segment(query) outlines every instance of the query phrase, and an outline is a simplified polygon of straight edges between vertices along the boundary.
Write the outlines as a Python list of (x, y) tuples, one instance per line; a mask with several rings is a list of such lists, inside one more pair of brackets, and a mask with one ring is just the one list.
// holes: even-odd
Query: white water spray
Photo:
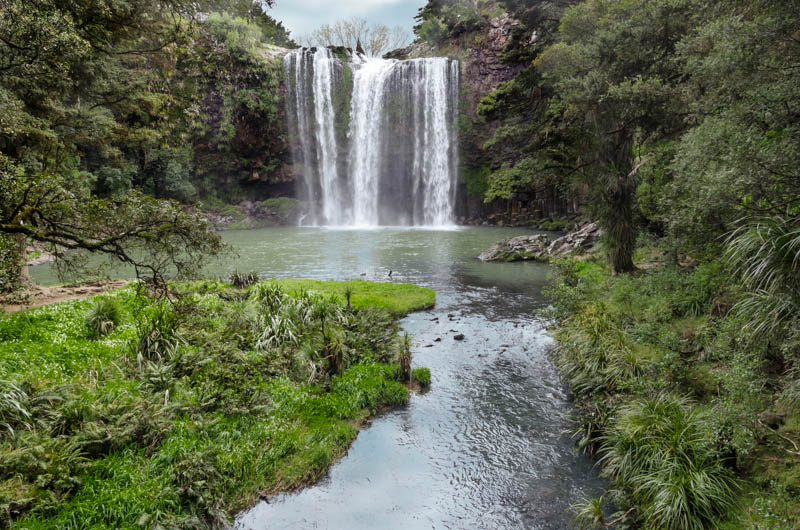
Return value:
[[(441, 226), (452, 224), (457, 174), (457, 142), (456, 125), (459, 73), (458, 62), (442, 58), (419, 59), (402, 61), (367, 58), (359, 54), (347, 55), (345, 61), (330, 49), (309, 50), (303, 49), (286, 55), (285, 64), (290, 91), (288, 110), (291, 132), (295, 137), (294, 161), (302, 170), (303, 197), (315, 204), (314, 224), (354, 226), (403, 225)], [(349, 105), (336, 105), (334, 101), (349, 101)]]

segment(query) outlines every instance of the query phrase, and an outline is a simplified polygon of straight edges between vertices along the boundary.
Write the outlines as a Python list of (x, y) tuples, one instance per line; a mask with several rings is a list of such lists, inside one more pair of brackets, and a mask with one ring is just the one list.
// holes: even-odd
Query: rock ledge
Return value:
[(497, 243), (482, 253), (477, 257), (483, 261), (501, 261), (505, 262), (534, 260), (539, 261), (547, 261), (552, 257), (570, 254), (591, 252), (596, 245), (602, 233), (596, 223), (585, 223), (576, 230), (565, 235), (551, 242), (546, 234), (540, 234), (508, 238)]

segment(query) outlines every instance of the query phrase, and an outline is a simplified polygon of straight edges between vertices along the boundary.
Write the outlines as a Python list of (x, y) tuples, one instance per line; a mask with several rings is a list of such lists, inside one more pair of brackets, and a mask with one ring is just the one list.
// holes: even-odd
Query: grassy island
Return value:
[(434, 305), (434, 291), (411, 285), (284, 280), (239, 287), (211, 280), (174, 285), (176, 295), (169, 300), (155, 300), (138, 294), (135, 286), (89, 300), (71, 301), (0, 317), (0, 528), (219, 528), (230, 522), (231, 514), (254, 503), (261, 496), (310, 484), (345, 452), (365, 419), (382, 409), (407, 403), (410, 359), (409, 341), (399, 335), (398, 316)]

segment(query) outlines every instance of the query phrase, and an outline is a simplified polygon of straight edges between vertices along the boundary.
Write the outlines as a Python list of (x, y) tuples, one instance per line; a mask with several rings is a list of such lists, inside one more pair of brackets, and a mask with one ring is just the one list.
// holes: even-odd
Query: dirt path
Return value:
[(63, 286), (49, 287), (34, 285), (27, 290), (28, 301), (24, 304), (0, 304), (0, 313), (4, 312), (11, 313), (25, 309), (33, 308), (69, 300), (84, 299), (109, 291), (121, 288), (131, 282), (127, 280), (119, 280), (117, 281), (96, 282), (73, 286)]

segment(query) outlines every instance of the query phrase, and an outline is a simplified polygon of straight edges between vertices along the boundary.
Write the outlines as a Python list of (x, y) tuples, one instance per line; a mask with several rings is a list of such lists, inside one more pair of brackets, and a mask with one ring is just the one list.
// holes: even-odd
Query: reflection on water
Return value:
[[(305, 277), (319, 279), (361, 279), (417, 283), (437, 290), (436, 309), (410, 315), (401, 323), (415, 338), (414, 363), (432, 368), (432, 389), (426, 394), (413, 396), (409, 405), (376, 419), (368, 429), (362, 431), (349, 452), (320, 483), (295, 494), (282, 495), (259, 504), (237, 518), (237, 529), (516, 529), (561, 529), (569, 527), (568, 506), (582, 497), (598, 494), (601, 485), (589, 460), (574, 453), (564, 417), (569, 407), (564, 390), (545, 353), (550, 341), (530, 312), (545, 302), (540, 292), (546, 281), (547, 266), (534, 263), (481, 263), (475, 256), (498, 239), (527, 232), (515, 229), (475, 228), (441, 231), (398, 229), (356, 230), (284, 228), (225, 233), (225, 239), (239, 249), (239, 257), (215, 264), (208, 273), (223, 276), (233, 270), (257, 270), (265, 277)], [(36, 282), (53, 278), (46, 266), (32, 269)], [(461, 343), (452, 337), (459, 332), (467, 337)]]

